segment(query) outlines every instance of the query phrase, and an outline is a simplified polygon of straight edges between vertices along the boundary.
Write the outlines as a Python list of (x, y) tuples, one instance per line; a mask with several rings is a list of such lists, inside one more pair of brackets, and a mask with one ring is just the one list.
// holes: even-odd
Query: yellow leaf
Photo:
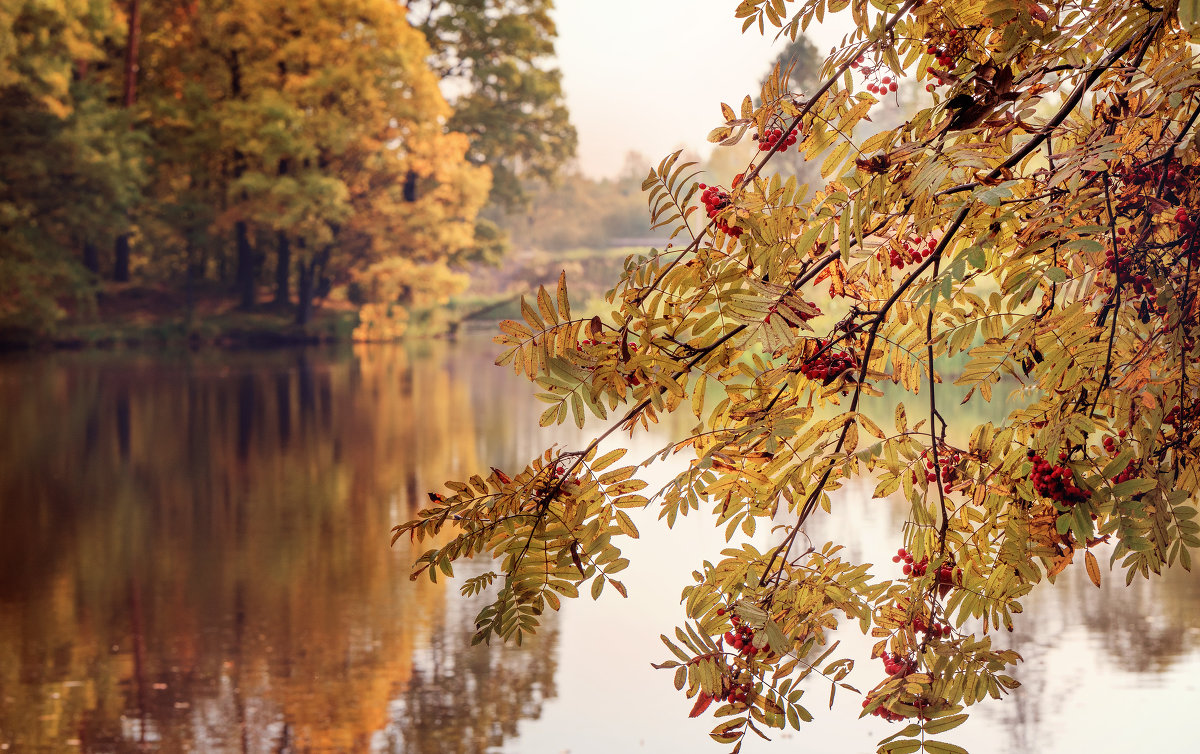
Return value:
[(566, 285), (566, 274), (564, 269), (560, 274), (557, 291), (558, 306), (561, 317), (565, 320), (570, 320), (570, 310)]

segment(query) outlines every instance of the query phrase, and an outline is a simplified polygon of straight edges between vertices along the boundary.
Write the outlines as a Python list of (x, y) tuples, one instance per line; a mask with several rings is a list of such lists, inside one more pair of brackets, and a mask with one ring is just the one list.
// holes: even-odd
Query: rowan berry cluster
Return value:
[[(1164, 167), (1156, 161), (1134, 166), (1114, 165), (1112, 172), (1126, 188), (1145, 188), (1157, 194), (1160, 181), (1162, 185), (1162, 199), (1173, 204), (1181, 204), (1196, 178), (1196, 169), (1192, 166), (1186, 166), (1176, 156), (1165, 167), (1166, 172), (1163, 176)], [(1138, 193), (1118, 197), (1118, 214), (1123, 214), (1122, 210), (1128, 209), (1129, 203), (1138, 201)]]
[[(753, 656), (761, 650), (753, 645), (755, 631), (751, 628), (741, 624), (737, 615), (732, 615), (733, 629), (725, 633), (723, 637), (726, 644), (734, 649), (741, 655), (748, 658)], [(723, 614), (723, 610), (718, 610), (718, 615)]]
[(851, 67), (868, 79), (866, 87), (867, 91), (873, 94), (881, 96), (898, 90), (898, 81), (890, 75), (885, 75), (876, 79), (879, 67), (877, 63), (875, 66), (867, 66), (864, 55), (860, 55), (851, 63)]
[(901, 677), (906, 676), (915, 670), (916, 663), (913, 658), (898, 654), (892, 654), (885, 652), (881, 655), (885, 671), (890, 676), (895, 677), (899, 676)]
[(1171, 426), (1177, 433), (1183, 429), (1189, 429), (1195, 426), (1196, 413), (1194, 404), (1189, 405), (1185, 414), (1181, 414), (1180, 406), (1177, 404), (1163, 417), (1163, 424)]
[[(892, 677), (903, 677), (908, 675), (916, 669), (915, 661), (911, 658), (898, 654), (892, 654), (885, 652), (881, 655), (885, 672)], [(893, 711), (887, 708), (886, 704), (880, 704), (870, 713), (890, 722), (904, 719), (904, 715)], [(877, 701), (877, 697), (868, 694), (862, 704), (863, 708), (867, 708)]]
[(831, 349), (827, 350), (828, 342), (819, 338), (817, 342), (821, 352), (800, 366), (800, 372), (806, 377), (814, 380), (819, 379), (827, 382), (844, 373), (858, 368), (858, 362), (854, 355), (849, 352)]
[(911, 263), (918, 263), (934, 253), (938, 242), (932, 238), (924, 239), (918, 237), (914, 242), (905, 241), (901, 243), (900, 248), (889, 247), (889, 261), (891, 266), (900, 269)]
[(1180, 234), (1189, 234), (1195, 231), (1197, 227), (1197, 223), (1189, 213), (1187, 209), (1183, 207), (1179, 207), (1176, 211), (1174, 218), (1179, 227)]
[[(1119, 179), (1124, 189), (1117, 196), (1117, 215), (1132, 216), (1145, 211), (1145, 194), (1150, 191), (1156, 199), (1177, 205), (1173, 218), (1176, 224), (1184, 257), (1200, 254), (1200, 240), (1196, 232), (1200, 226), (1195, 209), (1187, 206), (1194, 187), (1200, 178), (1200, 170), (1195, 166), (1183, 164), (1178, 158), (1174, 158), (1164, 166), (1154, 162), (1136, 166), (1114, 165), (1111, 173)], [(1117, 228), (1118, 235), (1125, 236), (1126, 228)]]
[[(750, 672), (739, 671), (735, 660), (731, 660), (723, 674), (724, 680), (722, 689), (713, 698), (717, 701), (727, 701), (731, 703), (748, 703), (753, 694), (753, 676)], [(739, 656), (748, 660), (757, 654), (769, 652), (766, 648), (755, 647), (753, 643), (755, 630), (742, 624), (739, 616), (730, 609), (720, 608), (716, 611), (720, 617), (730, 613), (730, 620), (733, 625), (732, 629), (724, 634), (722, 638), (725, 644), (735, 650)]]
[(742, 234), (743, 229), (738, 227), (729, 225), (726, 220), (717, 218), (721, 212), (732, 205), (732, 201), (728, 192), (717, 186), (709, 186), (702, 183), (698, 185), (702, 191), (701, 200), (705, 206), (708, 218), (716, 220), (716, 227), (721, 231), (735, 238)]
[[(893, 699), (917, 710), (916, 717), (921, 720), (928, 720), (933, 707), (946, 707), (946, 701), (942, 699), (933, 700), (914, 693), (909, 688), (902, 688), (893, 693)], [(884, 652), (880, 656), (889, 679), (906, 678), (917, 670), (917, 664), (915, 658), (897, 653), (893, 654)], [(864, 709), (878, 704), (870, 713), (890, 722), (904, 719), (907, 715), (888, 709), (888, 700), (882, 700), (878, 689), (867, 694), (862, 704)], [(943, 627), (937, 627), (940, 634)]]
[(797, 134), (795, 130), (790, 130), (785, 133), (781, 128), (769, 128), (760, 133), (756, 133), (751, 136), (758, 142), (760, 151), (769, 151), (782, 141), (777, 151), (784, 152), (790, 147), (796, 144), (797, 140)]
[[(938, 591), (941, 597), (945, 597), (953, 586), (961, 584), (962, 578), (962, 572), (961, 568), (954, 568), (948, 563), (942, 563), (936, 572), (935, 579)], [(948, 626), (943, 626), (941, 630), (943, 636), (950, 633)]]
[(919, 561), (914, 561), (913, 555), (904, 548), (900, 548), (892, 559), (895, 563), (904, 562), (903, 571), (904, 575), (920, 577), (925, 575), (928, 564), (928, 558), (924, 558)]
[(713, 698), (717, 701), (727, 701), (732, 704), (748, 704), (754, 692), (753, 678), (746, 673), (747, 679), (743, 680), (731, 674), (726, 685)]
[[(890, 722), (896, 721), (904, 719), (904, 716), (900, 714), (887, 709), (886, 706), (881, 704), (870, 713)], [(874, 698), (869, 696), (863, 700), (862, 706), (865, 708), (874, 702)]]
[[(1149, 276), (1137, 270), (1137, 265), (1133, 255), (1127, 247), (1122, 246), (1115, 250), (1111, 248), (1106, 250), (1104, 268), (1115, 274), (1118, 286), (1129, 284), (1135, 296), (1140, 296), (1154, 293), (1153, 282)], [(1124, 237), (1126, 228), (1118, 228), (1118, 234)]]
[(923, 633), (927, 633), (931, 638), (939, 636), (945, 637), (951, 634), (953, 629), (948, 625), (940, 624), (935, 621), (931, 625), (927, 625), (925, 621), (920, 615), (912, 620), (912, 627), (915, 632)]
[[(1035, 491), (1040, 495), (1057, 502), (1061, 505), (1069, 508), (1082, 503), (1086, 503), (1089, 498), (1089, 493), (1075, 485), (1073, 474), (1070, 468), (1062, 464), (1052, 465), (1031, 449), (1027, 455), (1033, 463), (1031, 475)], [(1065, 462), (1068, 457), (1066, 453), (1060, 453), (1059, 458), (1060, 462)]]
[(927, 54), (935, 57), (938, 65), (943, 67), (939, 69), (933, 66), (927, 67), (927, 72), (937, 79), (937, 84), (931, 82), (926, 85), (926, 90), (932, 92), (939, 86), (944, 85), (950, 81), (952, 76), (950, 72), (955, 64), (954, 48), (961, 47), (957, 29), (951, 29), (946, 32), (944, 41), (940, 42), (931, 41), (926, 48)]
[[(555, 494), (559, 494), (564, 486), (579, 482), (576, 476), (564, 479), (567, 470), (562, 463), (558, 463), (553, 466), (547, 468), (545, 478), (536, 480), (533, 486), (534, 494), (541, 495), (556, 490)], [(512, 482), (509, 478), (501, 473), (500, 478), (504, 483)]]
[[(1119, 484), (1123, 482), (1131, 480), (1137, 476), (1137, 470), (1132, 459), (1127, 465), (1113, 480), (1113, 484)], [(1109, 455), (1114, 457), (1119, 454), (1116, 440), (1110, 435), (1103, 437), (1102, 444)], [(1118, 432), (1119, 439), (1124, 439), (1128, 433), (1123, 429)]]
[[(961, 454), (956, 450), (944, 447), (938, 455), (937, 464), (926, 454), (926, 481), (932, 483), (940, 479), (944, 492), (953, 492), (955, 484), (959, 481), (960, 476), (958, 467), (962, 459)], [(915, 471), (911, 477), (914, 484), (918, 481)]]

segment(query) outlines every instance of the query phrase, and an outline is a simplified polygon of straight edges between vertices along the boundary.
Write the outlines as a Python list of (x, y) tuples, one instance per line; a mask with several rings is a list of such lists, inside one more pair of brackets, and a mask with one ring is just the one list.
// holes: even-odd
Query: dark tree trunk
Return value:
[[(127, 13), (128, 17), (127, 42), (125, 53), (123, 104), (126, 109), (132, 108), (136, 101), (136, 92), (138, 72), (138, 51), (140, 40), (140, 0), (129, 0)], [(114, 247), (114, 257), (113, 278), (114, 282), (128, 282), (130, 278), (130, 233), (122, 233), (117, 237)]]
[(88, 241), (83, 244), (83, 264), (86, 269), (95, 274), (99, 274), (100, 270), (99, 250), (95, 243)]
[(237, 256), (236, 282), (239, 298), (239, 308), (245, 311), (253, 308), (255, 304), (256, 284), (254, 251), (249, 238), (248, 224), (243, 220), (235, 222), (235, 229)]
[(406, 202), (415, 202), (417, 198), (417, 184), (418, 176), (416, 172), (410, 169), (406, 175), (403, 187), (403, 197)]
[[(256, 276), (254, 252), (250, 241), (248, 223), (243, 219), (238, 219), (235, 224), (236, 260), (236, 279), (235, 286), (239, 301), (239, 308), (244, 311), (252, 309), (255, 304), (255, 290)], [(240, 73), (240, 56), (235, 48), (227, 60), (230, 73), (230, 90), (233, 99), (240, 100), (242, 96), (242, 85)], [(240, 179), (245, 171), (245, 158), (241, 150), (235, 149), (233, 153), (233, 172), (235, 180)], [(240, 199), (246, 198), (243, 192)]]
[(295, 324), (303, 326), (310, 322), (312, 315), (312, 306), (314, 290), (314, 283), (315, 263), (302, 261), (299, 265), (298, 296)]
[(130, 279), (130, 236), (127, 232), (118, 236), (114, 245), (114, 262), (112, 278), (115, 282), (128, 282)]
[(291, 257), (290, 242), (286, 233), (282, 231), (277, 231), (277, 254), (275, 272), (275, 288), (274, 303), (278, 306), (285, 306), (289, 303), (290, 295), (290, 277)]
[(186, 247), (185, 286), (185, 318), (187, 329), (190, 333), (194, 319), (195, 305), (195, 283), (198, 267), (195, 257), (193, 244), (189, 236)]

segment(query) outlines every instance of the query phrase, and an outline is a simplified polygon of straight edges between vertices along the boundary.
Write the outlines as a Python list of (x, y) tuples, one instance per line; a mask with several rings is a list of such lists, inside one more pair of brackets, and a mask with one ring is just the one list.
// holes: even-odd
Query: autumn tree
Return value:
[[(487, 199), (490, 171), (467, 163), (467, 138), (444, 127), (451, 112), (426, 61), (430, 52), (421, 35), (407, 23), (403, 7), (389, 0), (275, 2), (271, 0), (231, 0), (222, 4), (169, 6), (146, 26), (147, 92), (156, 141), (162, 146), (159, 176), (167, 200), (175, 247), (184, 247), (189, 269), (206, 256), (235, 269), (241, 305), (253, 306), (263, 267), (272, 266), (276, 304), (295, 302), (296, 321), (306, 323), (323, 280), (342, 282), (389, 255), (439, 265), (475, 247), (475, 216)], [(217, 244), (232, 231), (234, 258), (196, 248), (199, 243)]]
[(409, 21), (424, 33), (431, 49), (430, 64), (443, 83), (454, 109), (448, 124), (451, 130), (466, 134), (470, 139), (469, 159), (475, 164), (488, 165), (494, 173), (493, 202), (512, 210), (528, 200), (523, 181), (550, 179), (564, 162), (574, 155), (577, 137), (565, 104), (560, 71), (550, 66), (557, 31), (550, 13), (554, 0), (414, 0), (408, 3)]
[(62, 302), (90, 297), (92, 272), (99, 271), (99, 244), (112, 244), (142, 187), (144, 141), (130, 129), (130, 115), (112, 104), (112, 90), (104, 71), (110, 51), (120, 45), (125, 30), (111, 2), (60, 3), (15, 2), (0, 8), (0, 236), (0, 328), (29, 332), (45, 331), (63, 316)]
[[(630, 510), (649, 509), (668, 525), (707, 509), (732, 544), (698, 565), (684, 594), (682, 624), (664, 637), (675, 686), (695, 700), (692, 715), (716, 714), (713, 738), (738, 750), (747, 733), (795, 727), (812, 718), (806, 693), (853, 695), (863, 714), (901, 723), (880, 752), (962, 752), (938, 737), (964, 722), (970, 705), (1013, 692), (1016, 653), (1002, 646), (1027, 594), (1077, 566), (1099, 585), (1106, 566), (1125, 582), (1190, 565), (1197, 538), (1200, 306), (1196, 298), (1200, 240), (1200, 152), (1193, 129), (1200, 111), (1200, 65), (1177, 3), (945, 0), (741, 0), (735, 11), (745, 28), (778, 29), (791, 38), (833, 12), (849, 13), (854, 29), (824, 61), (819, 86), (793, 94), (778, 75), (735, 108), (724, 104), (711, 140), (725, 144), (756, 136), (758, 155), (728, 186), (713, 185), (673, 154), (644, 179), (653, 218), (671, 228), (679, 246), (630, 259), (601, 316), (573, 317), (565, 283), (523, 304), (523, 320), (501, 323), (502, 363), (529, 376), (548, 405), (542, 424), (597, 417), (611, 424), (584, 448), (550, 448), (526, 466), (451, 482), (394, 535), (431, 543), (413, 577), (452, 575), (455, 561), (480, 554), (494, 558), (494, 568), (461, 584), (464, 595), (487, 594), (474, 640), (520, 640), (566, 597), (625, 590), (620, 541), (640, 534)], [(853, 479), (908, 508), (891, 563), (855, 562), (841, 543), (810, 540), (808, 524), (835, 515)], [(645, 430), (673, 411), (693, 412), (700, 426), (641, 463), (621, 464), (625, 449), (599, 450), (608, 437)], [(898, 87), (913, 82), (930, 94), (924, 105), (901, 125), (859, 138), (868, 118), (880, 120)], [(774, 156), (795, 151), (818, 163), (825, 184), (807, 194), (773, 172)], [(650, 496), (636, 470), (678, 453), (687, 468)], [(961, 401), (1004, 402), (1003, 421), (964, 424), (952, 410)], [(878, 640), (867, 658), (841, 654), (831, 631), (855, 627)], [(858, 690), (845, 681), (853, 665), (874, 660), (876, 684)], [(772, 532), (765, 550), (747, 539), (763, 526)], [(708, 220), (695, 235), (686, 221), (695, 214)]]

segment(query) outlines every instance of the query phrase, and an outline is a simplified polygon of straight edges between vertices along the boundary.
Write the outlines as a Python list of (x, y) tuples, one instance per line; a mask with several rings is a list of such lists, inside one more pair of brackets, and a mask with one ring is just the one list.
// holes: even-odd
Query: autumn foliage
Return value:
[[(879, 745), (882, 752), (959, 752), (961, 747), (934, 738), (964, 722), (968, 706), (1016, 689), (1010, 668), (1022, 658), (992, 638), (1020, 619), (1022, 598), (1074, 565), (1099, 584), (1106, 566), (1126, 582), (1190, 564), (1197, 537), (1200, 308), (1193, 279), (1200, 275), (1200, 156), (1193, 130), (1200, 108), (1200, 65), (1176, 3), (921, 0), (744, 0), (735, 9), (745, 28), (778, 29), (792, 37), (833, 12), (849, 13), (856, 29), (826, 59), (819, 88), (787, 92), (785, 70), (737, 108), (722, 104), (713, 142), (759, 139), (759, 156), (731, 186), (712, 187), (675, 153), (644, 180), (653, 219), (678, 244), (629, 261), (601, 316), (573, 317), (564, 284), (523, 304), (524, 321), (502, 323), (502, 363), (530, 376), (547, 404), (543, 425), (594, 415), (612, 422), (591, 445), (578, 449), (551, 448), (524, 468), (455, 482), (394, 534), (428, 541), (439, 532), (453, 533), (419, 559), (414, 576), (451, 574), (453, 561), (481, 553), (495, 559), (495, 569), (464, 583), (465, 594), (488, 593), (475, 639), (519, 639), (564, 598), (611, 588), (623, 594), (621, 540), (639, 534), (629, 510), (650, 508), (668, 525), (697, 510), (711, 511), (732, 545), (700, 565), (684, 593), (682, 624), (665, 639), (676, 687), (695, 700), (693, 714), (716, 714), (713, 737), (738, 749), (745, 734), (802, 725), (811, 718), (803, 697), (817, 686), (858, 696), (863, 712), (903, 723)], [(837, 516), (843, 487), (856, 478), (908, 507), (893, 563), (856, 563), (838, 542), (811, 542), (805, 526), (817, 516)], [(693, 411), (700, 427), (641, 465), (687, 453), (687, 469), (650, 496), (621, 449), (600, 453), (598, 443), (619, 431), (641, 432), (672, 411)], [(870, 655), (883, 661), (875, 686), (856, 690), (845, 682), (851, 667), (871, 658), (839, 656), (830, 631), (843, 623), (877, 638)], [(824, 184), (806, 188), (772, 174), (771, 158), (786, 147), (819, 164)], [(926, 98), (898, 128), (871, 131), (872, 119), (896, 105), (895, 88)], [(953, 418), (958, 401), (1001, 402), (1005, 419), (965, 426)], [(773, 527), (766, 550), (744, 541), (761, 527)]]

